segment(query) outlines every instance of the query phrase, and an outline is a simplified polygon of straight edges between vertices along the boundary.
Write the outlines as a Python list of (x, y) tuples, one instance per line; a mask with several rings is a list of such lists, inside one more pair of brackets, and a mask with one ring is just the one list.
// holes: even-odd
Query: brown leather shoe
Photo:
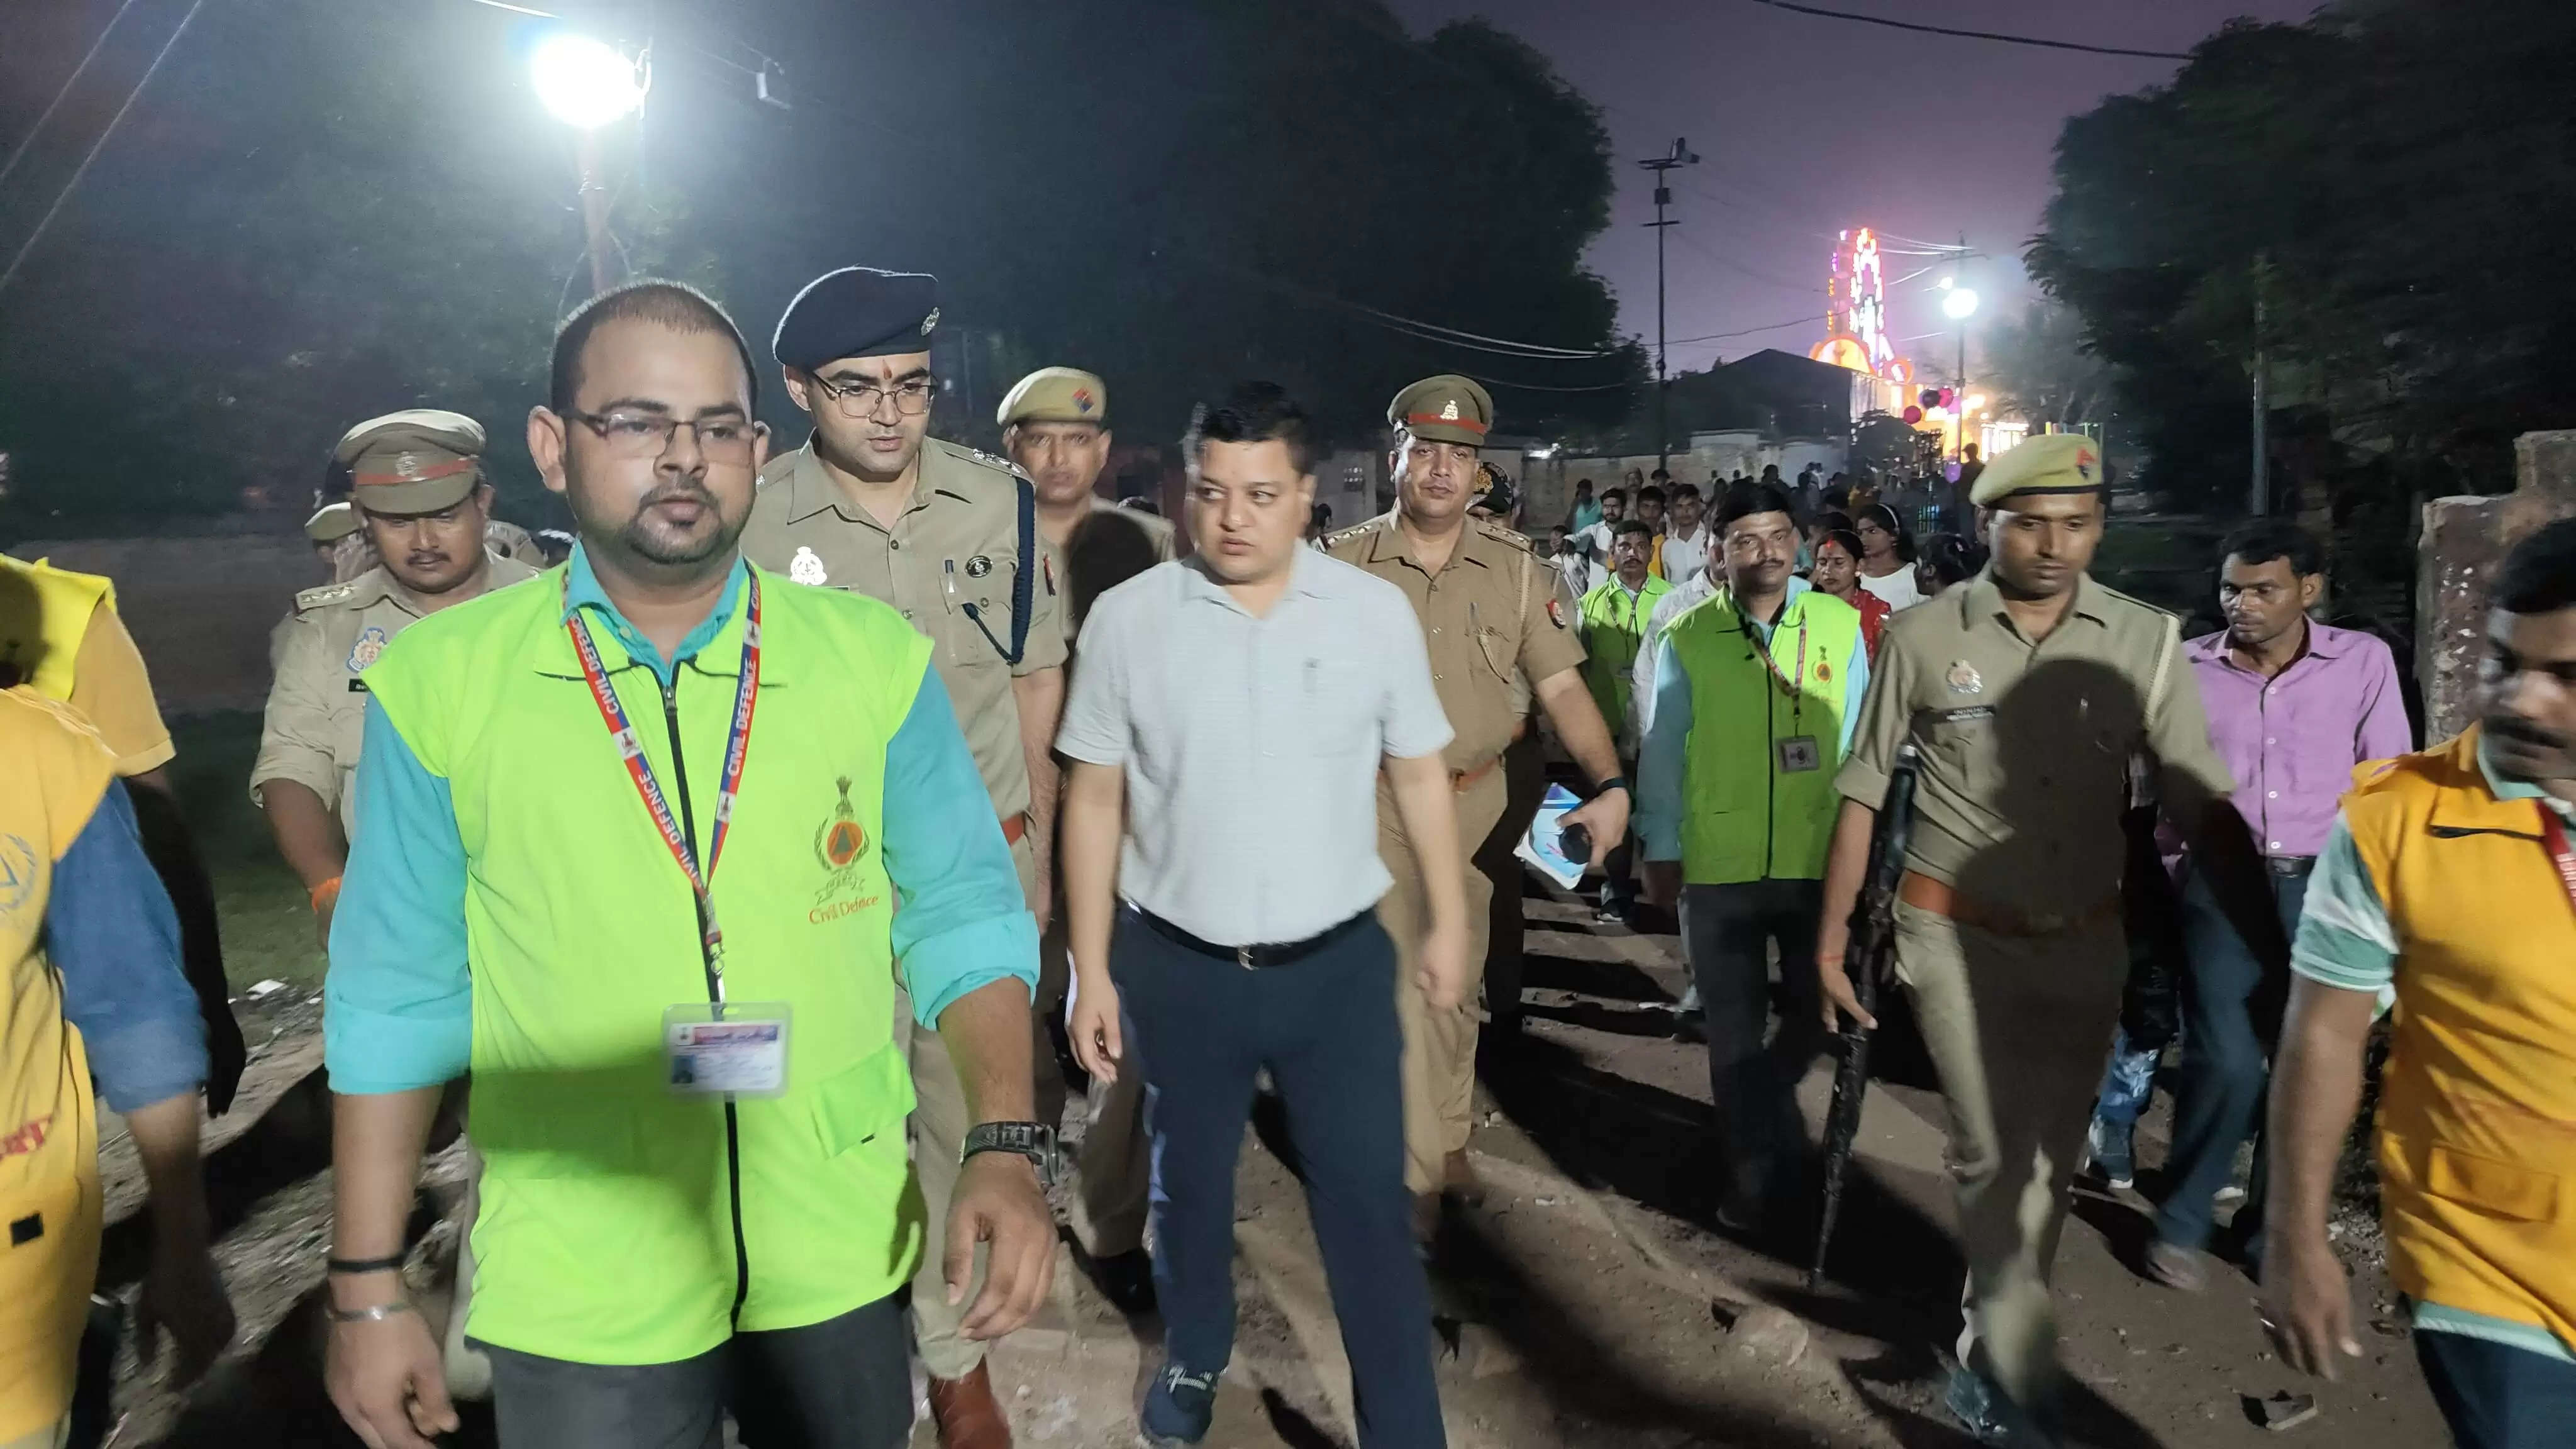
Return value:
[(967, 1377), (951, 1380), (933, 1377), (929, 1382), (928, 1398), (941, 1449), (1012, 1449), (1013, 1440), (1008, 1422), (994, 1397), (986, 1364), (979, 1364)]

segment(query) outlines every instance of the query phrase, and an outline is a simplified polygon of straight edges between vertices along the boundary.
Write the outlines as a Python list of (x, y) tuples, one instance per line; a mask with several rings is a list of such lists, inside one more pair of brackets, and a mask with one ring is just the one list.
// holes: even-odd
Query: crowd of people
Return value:
[[(2139, 1089), (2160, 1047), (2130, 989), (2158, 966), (2180, 986), (2181, 1095), (2148, 1273), (2185, 1292), (2207, 1283), (2212, 1246), (2261, 1267), (2267, 1316), (2292, 1364), (2325, 1373), (2358, 1348), (2326, 1214), (2374, 1015), (2396, 1008), (2378, 1110), (2383, 1213), (2425, 1375), (2463, 1446), (2525, 1449), (2576, 1424), (2576, 1126), (2576, 852), (2576, 521), (2541, 527), (2497, 571), (2479, 726), (2417, 754), (2386, 645), (2310, 618), (2325, 580), (2316, 541), (2268, 520), (2230, 537), (2219, 562), (2226, 630), (2198, 639), (2088, 573), (2109, 516), (2101, 449), (2080, 435), (2033, 438), (1969, 477), (1974, 530), (1914, 542), (1904, 517), (1819, 475), (1586, 491), (1542, 548), (1500, 523), (1526, 507), (1481, 460), (1494, 402), (1471, 378), (1428, 377), (1389, 403), (1394, 508), (1336, 533), (1314, 509), (1315, 424), (1280, 388), (1244, 383), (1199, 406), (1184, 439), (1186, 530), (1096, 496), (1112, 442), (1105, 380), (1065, 366), (1032, 373), (1000, 405), (1006, 460), (930, 438), (937, 286), (928, 276), (845, 267), (809, 284), (775, 326), (766, 367), (720, 305), (669, 281), (605, 292), (563, 323), (526, 445), (576, 523), (568, 551), (494, 529), (484, 429), (456, 413), (413, 409), (353, 426), (333, 454), (348, 495), (309, 527), (336, 578), (301, 594), (274, 638), (275, 682), (251, 786), (327, 946), (325, 1053), (335, 1108), (327, 1385), (370, 1449), (422, 1449), (488, 1394), (505, 1446), (707, 1445), (896, 1445), (909, 1434), (916, 1360), (943, 1447), (1003, 1449), (1012, 1435), (986, 1353), (1049, 1295), (1058, 1238), (1044, 1188), (1069, 1169), (1075, 1258), (1121, 1310), (1161, 1314), (1164, 1355), (1138, 1412), (1149, 1443), (1200, 1443), (1233, 1353), (1234, 1164), (1261, 1079), (1280, 1097), (1347, 1350), (1366, 1449), (1444, 1444), (1423, 1252), (1478, 1181), (1467, 1146), (1480, 1030), (1516, 1023), (1517, 864), (1544, 737), (1569, 764), (1609, 920), (1676, 911), (1716, 1105), (1706, 1173), (1715, 1221), (1759, 1243), (1802, 1232), (1812, 1146), (1790, 1092), (1835, 1031), (1876, 1028), (1846, 967), (1847, 936), (1890, 775), (1918, 769), (1892, 963), (1946, 1100), (1966, 1288), (1949, 1407), (1982, 1443), (2057, 1444), (2062, 1398), (2048, 1273), (2078, 1165), (2125, 1184)], [(142, 1303), (199, 1367), (232, 1336), (194, 1160), (201, 1095), (230, 1095), (220, 1029), (187, 960), (188, 879), (134, 808), (170, 748), (109, 592), (7, 563), (3, 638), (52, 640), (1, 696), (1, 1188), (20, 1294), (0, 1312), (0, 1446), (62, 1444), (99, 1231), (92, 1074), (143, 1150), (157, 1244)], [(461, 1127), (472, 1171), (444, 1340), (408, 1287), (420, 1162)], [(776, 452), (756, 410), (765, 373), (812, 422), (802, 446)], [(2259, 1137), (2256, 1175), (2224, 1241), (2212, 1225), (2240, 1146)], [(1055, 1145), (1067, 1113), (1084, 1125), (1078, 1164)]]

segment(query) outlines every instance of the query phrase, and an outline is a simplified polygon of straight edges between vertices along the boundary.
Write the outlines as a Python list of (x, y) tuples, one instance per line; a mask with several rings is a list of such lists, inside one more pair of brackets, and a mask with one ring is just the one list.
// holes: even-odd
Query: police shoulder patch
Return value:
[(1478, 533), (1485, 537), (1517, 548), (1525, 552), (1536, 553), (1532, 541), (1525, 535), (1484, 519), (1473, 519), (1473, 524)]

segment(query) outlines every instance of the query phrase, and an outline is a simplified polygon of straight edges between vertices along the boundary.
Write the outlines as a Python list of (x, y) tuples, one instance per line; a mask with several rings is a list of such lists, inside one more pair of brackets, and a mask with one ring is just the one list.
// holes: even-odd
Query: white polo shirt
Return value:
[(1265, 618), (1251, 615), (1192, 558), (1159, 565), (1103, 594), (1089, 612), (1056, 746), (1073, 761), (1123, 767), (1129, 808), (1117, 884), (1124, 900), (1210, 943), (1231, 946), (1295, 943), (1374, 906), (1393, 883), (1377, 851), (1377, 781), (1382, 759), (1434, 756), (1453, 738), (1432, 682), (1421, 625), (1399, 588), (1320, 552), (1300, 547), (1292, 556), (1290, 585)]

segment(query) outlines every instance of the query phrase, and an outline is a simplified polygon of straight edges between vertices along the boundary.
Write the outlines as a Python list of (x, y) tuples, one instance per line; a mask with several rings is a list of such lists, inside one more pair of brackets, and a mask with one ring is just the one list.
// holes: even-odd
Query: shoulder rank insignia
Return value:
[(354, 580), (318, 586), (300, 591), (295, 595), (295, 607), (299, 611), (326, 606), (344, 601), (354, 594)]

